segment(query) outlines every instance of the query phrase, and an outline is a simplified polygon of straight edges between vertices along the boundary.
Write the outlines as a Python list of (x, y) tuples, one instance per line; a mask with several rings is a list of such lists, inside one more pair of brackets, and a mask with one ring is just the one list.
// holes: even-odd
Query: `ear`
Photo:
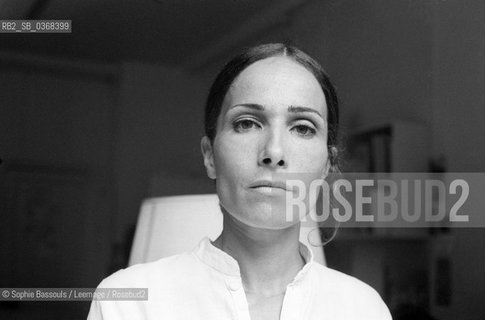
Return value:
[(201, 140), (201, 149), (202, 155), (204, 159), (204, 165), (206, 169), (207, 174), (210, 179), (216, 179), (216, 172), (214, 164), (214, 157), (212, 145), (210, 139), (206, 136), (204, 136)]

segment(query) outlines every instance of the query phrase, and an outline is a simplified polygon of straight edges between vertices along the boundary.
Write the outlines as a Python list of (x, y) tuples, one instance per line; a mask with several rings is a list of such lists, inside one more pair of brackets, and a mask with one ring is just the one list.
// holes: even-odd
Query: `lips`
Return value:
[(251, 190), (252, 189), (265, 188), (277, 189), (281, 189), (285, 191), (292, 191), (287, 186), (286, 182), (282, 181), (262, 180), (258, 180), (250, 185)]

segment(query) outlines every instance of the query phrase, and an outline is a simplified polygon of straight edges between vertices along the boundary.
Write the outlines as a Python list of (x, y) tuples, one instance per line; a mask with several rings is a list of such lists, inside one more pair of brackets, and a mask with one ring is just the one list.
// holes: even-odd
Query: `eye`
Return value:
[(233, 126), (235, 131), (238, 132), (242, 132), (247, 131), (254, 128), (260, 127), (260, 125), (253, 120), (249, 119), (242, 119), (235, 122), (234, 122)]
[(299, 135), (305, 137), (311, 137), (315, 135), (316, 134), (316, 130), (313, 128), (307, 125), (300, 124), (295, 126), (291, 129)]

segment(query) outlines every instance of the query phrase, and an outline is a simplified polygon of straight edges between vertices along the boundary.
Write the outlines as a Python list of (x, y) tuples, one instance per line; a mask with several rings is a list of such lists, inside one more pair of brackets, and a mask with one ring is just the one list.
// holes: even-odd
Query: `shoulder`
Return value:
[[(181, 314), (192, 311), (192, 309), (184, 309), (187, 304), (198, 304), (200, 297), (208, 297), (207, 292), (212, 285), (209, 267), (203, 263), (194, 252), (175, 255), (148, 263), (138, 264), (118, 271), (107, 277), (97, 287), (105, 290), (109, 292), (114, 292), (109, 289), (123, 289), (142, 288), (147, 289), (147, 299), (129, 301), (119, 300), (94, 300), (91, 305), (88, 320), (115, 319), (147, 319), (164, 318), (175, 319), (184, 318)], [(190, 320), (194, 316), (184, 317)]]
[(372, 296), (377, 294), (376, 290), (364, 282), (354, 277), (341, 272), (319, 264), (315, 263), (313, 267), (318, 281), (323, 281), (328, 285), (333, 287), (338, 288), (338, 291), (349, 292), (355, 292), (355, 293), (371, 295)]
[(163, 282), (168, 279), (171, 279), (178, 274), (190, 274), (197, 266), (196, 261), (198, 258), (192, 253), (184, 253), (160, 259), (156, 261), (152, 262), (134, 265), (116, 272), (106, 278), (99, 284), (99, 288), (121, 288), (146, 287), (151, 284)]
[(317, 296), (325, 296), (325, 299), (330, 299), (334, 304), (347, 309), (347, 312), (361, 314), (361, 319), (392, 319), (389, 311), (378, 292), (372, 287), (364, 282), (354, 277), (330, 268), (315, 263), (313, 267), (314, 273), (315, 283), (318, 283), (316, 292)]

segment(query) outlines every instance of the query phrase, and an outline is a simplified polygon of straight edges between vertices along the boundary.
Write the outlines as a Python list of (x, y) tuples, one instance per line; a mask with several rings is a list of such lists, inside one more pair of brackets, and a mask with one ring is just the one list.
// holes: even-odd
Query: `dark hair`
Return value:
[(327, 142), (331, 167), (332, 172), (338, 171), (338, 126), (339, 120), (338, 99), (334, 88), (328, 76), (319, 63), (298, 48), (279, 43), (272, 43), (255, 46), (247, 49), (236, 56), (225, 65), (216, 78), (210, 89), (205, 108), (205, 133), (212, 143), (217, 133), (217, 120), (221, 111), (224, 99), (231, 85), (239, 74), (245, 69), (254, 63), (261, 60), (272, 57), (282, 56), (290, 58), (304, 67), (313, 74), (319, 83), (325, 95), (327, 106), (327, 114), (328, 138)]

